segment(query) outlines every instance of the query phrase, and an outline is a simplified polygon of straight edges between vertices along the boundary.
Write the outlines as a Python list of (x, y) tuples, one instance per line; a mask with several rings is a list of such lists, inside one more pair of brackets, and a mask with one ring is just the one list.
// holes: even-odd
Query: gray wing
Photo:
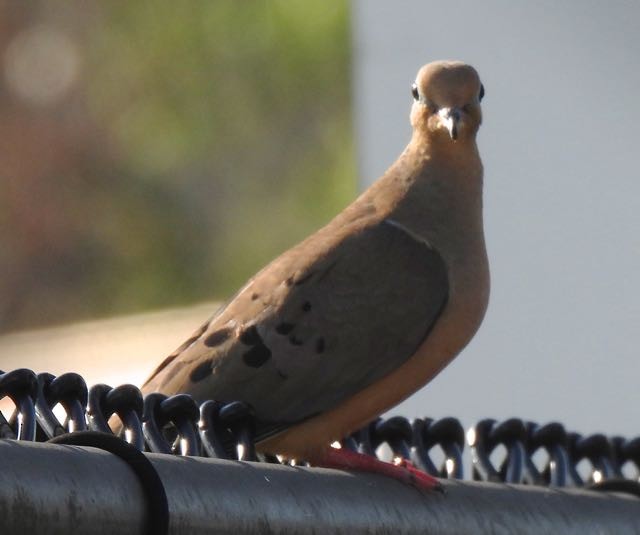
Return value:
[(301, 252), (315, 244), (307, 240), (259, 272), (227, 306), (163, 363), (148, 383), (146, 390), (157, 389), (166, 393), (189, 392), (198, 400), (215, 399), (222, 401), (243, 400), (254, 408), (259, 425), (258, 435), (262, 436), (330, 409), (398, 367), (412, 355), (430, 331), (447, 299), (448, 284), (446, 267), (440, 255), (425, 242), (386, 220), (347, 236), (318, 254), (314, 263), (305, 266)]

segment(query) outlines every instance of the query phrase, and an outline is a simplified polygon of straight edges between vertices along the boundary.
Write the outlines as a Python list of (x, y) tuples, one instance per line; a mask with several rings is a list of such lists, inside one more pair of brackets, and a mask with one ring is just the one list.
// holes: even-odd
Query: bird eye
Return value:
[(412, 95), (415, 101), (418, 101), (420, 97), (419, 94), (417, 85), (414, 83), (413, 82), (411, 93), (412, 91)]
[(482, 100), (485, 94), (485, 90), (483, 85), (481, 84), (479, 96), (479, 101), (483, 101)]

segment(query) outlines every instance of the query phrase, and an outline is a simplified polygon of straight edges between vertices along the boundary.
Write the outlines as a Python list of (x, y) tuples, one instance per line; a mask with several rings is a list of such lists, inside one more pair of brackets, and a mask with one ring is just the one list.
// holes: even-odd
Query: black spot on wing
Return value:
[(240, 334), (239, 339), (243, 344), (253, 346), (262, 344), (262, 339), (257, 329), (256, 325), (252, 325), (248, 327)]
[(251, 294), (251, 300), (253, 301), (257, 300), (260, 296), (260, 294), (255, 292)]
[(243, 359), (246, 365), (256, 368), (260, 367), (266, 363), (271, 357), (271, 351), (268, 347), (263, 344), (258, 344), (260, 345), (256, 345), (243, 354)]
[(316, 352), (319, 354), (324, 352), (325, 348), (325, 342), (324, 338), (321, 337), (316, 340)]
[(276, 324), (275, 330), (278, 334), (285, 335), (289, 334), (295, 327), (295, 324), (287, 322), (282, 322), (277, 325)]
[(219, 345), (226, 341), (230, 337), (231, 333), (231, 329), (227, 328), (223, 328), (215, 331), (205, 338), (204, 344), (209, 347), (214, 347)]
[(305, 301), (302, 306), (302, 310), (305, 312), (306, 312), (310, 311), (312, 307), (310, 302), (309, 301)]
[(203, 380), (209, 376), (212, 372), (212, 359), (208, 359), (194, 368), (191, 372), (189, 377), (191, 381), (195, 383)]

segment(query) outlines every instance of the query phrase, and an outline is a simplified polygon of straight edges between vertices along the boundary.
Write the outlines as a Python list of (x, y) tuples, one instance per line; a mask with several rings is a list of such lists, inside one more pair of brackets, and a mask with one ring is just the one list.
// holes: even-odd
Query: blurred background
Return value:
[(640, 245), (640, 183), (637, 171), (640, 7), (639, 3), (557, 2), (370, 0), (337, 1), (95, 2), (52, 1), (0, 2), (0, 367), (83, 373), (89, 382), (137, 383), (215, 310), (214, 301), (224, 300), (265, 263), (326, 222), (393, 161), (409, 139), (410, 86), (419, 65), (438, 58), (464, 59), (477, 67), (487, 90), (480, 144), (486, 175), (486, 227), (493, 281), (490, 311), (473, 344), (431, 384), (394, 411), (409, 416), (457, 416), (467, 423), (488, 416), (503, 418), (515, 415), (540, 421), (560, 420), (574, 430), (632, 434), (637, 405)]
[(347, 3), (297, 2), (65, 2), (3, 2), (0, 14), (0, 48), (3, 75), (0, 88), (0, 137), (1, 223), (0, 330), (8, 331), (189, 303), (228, 295), (264, 262), (317, 227), (351, 198), (356, 190), (350, 112), (350, 57)]

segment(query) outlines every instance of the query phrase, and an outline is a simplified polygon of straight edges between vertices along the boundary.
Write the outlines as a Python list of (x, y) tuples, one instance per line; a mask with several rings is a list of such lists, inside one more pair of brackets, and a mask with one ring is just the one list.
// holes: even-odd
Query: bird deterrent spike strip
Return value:
[[(0, 438), (34, 441), (43, 441), (68, 432), (89, 430), (112, 433), (108, 420), (115, 414), (125, 423), (122, 438), (142, 451), (179, 455), (266, 462), (279, 462), (276, 457), (257, 453), (253, 441), (255, 427), (251, 407), (241, 402), (226, 403), (207, 401), (199, 406), (188, 394), (169, 396), (155, 393), (143, 397), (139, 389), (129, 384), (114, 388), (100, 383), (88, 389), (83, 378), (74, 372), (57, 376), (47, 373), (36, 374), (26, 368), (9, 372), (0, 372), (0, 399), (10, 398), (15, 408), (9, 420), (0, 411)], [(640, 477), (640, 437), (628, 439), (597, 434), (586, 436), (568, 432), (561, 424), (554, 422), (542, 426), (514, 418), (500, 422), (490, 419), (482, 420), (465, 433), (461, 423), (455, 418), (409, 420), (397, 416), (385, 419), (380, 418), (343, 440), (340, 446), (373, 456), (385, 444), (394, 457), (409, 460), (422, 470), (433, 476), (463, 479), (463, 450), (468, 446), (471, 454), (471, 478), (477, 480), (547, 486), (583, 486), (610, 481), (638, 481)], [(55, 413), (64, 415), (62, 422)]]

